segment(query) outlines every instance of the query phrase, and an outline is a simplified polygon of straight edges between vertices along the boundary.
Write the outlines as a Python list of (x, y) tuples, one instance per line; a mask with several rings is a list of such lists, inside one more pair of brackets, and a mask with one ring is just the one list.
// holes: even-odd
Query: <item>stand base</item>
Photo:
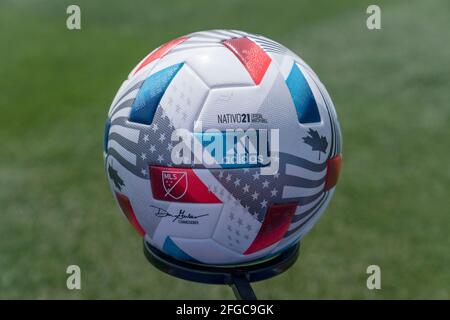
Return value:
[(201, 283), (230, 285), (237, 299), (242, 300), (256, 300), (256, 296), (252, 288), (250, 283), (271, 278), (282, 273), (294, 264), (298, 257), (300, 244), (298, 243), (271, 259), (253, 264), (230, 266), (214, 266), (190, 263), (178, 260), (171, 257), (154, 247), (144, 240), (144, 253), (148, 261), (159, 270), (178, 278)]

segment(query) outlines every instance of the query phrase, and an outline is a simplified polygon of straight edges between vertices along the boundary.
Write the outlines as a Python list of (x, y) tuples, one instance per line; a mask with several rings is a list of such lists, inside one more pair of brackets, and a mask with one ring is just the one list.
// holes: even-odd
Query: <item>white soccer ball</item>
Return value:
[(161, 46), (149, 54), (133, 69), (116, 94), (109, 111), (104, 140), (105, 167), (113, 193), (119, 205), (131, 223), (150, 244), (177, 259), (205, 264), (220, 265), (247, 263), (277, 255), (296, 243), (315, 224), (326, 208), (333, 194), (339, 173), (341, 161), (341, 134), (334, 106), (325, 88), (311, 68), (300, 58), (281, 44), (262, 36), (234, 30), (214, 30), (193, 33), (173, 40)]

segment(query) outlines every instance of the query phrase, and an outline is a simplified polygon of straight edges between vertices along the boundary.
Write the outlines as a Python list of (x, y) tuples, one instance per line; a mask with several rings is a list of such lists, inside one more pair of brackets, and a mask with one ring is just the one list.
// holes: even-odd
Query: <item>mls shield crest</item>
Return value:
[(222, 203), (221, 201), (195, 173), (194, 169), (184, 168), (179, 168), (156, 166), (150, 166), (149, 169), (151, 178), (150, 180), (153, 198), (158, 200), (174, 202), (197, 203)]
[(162, 171), (162, 181), (163, 187), (165, 191), (165, 197), (170, 197), (174, 199), (179, 199), (185, 195), (187, 191), (188, 185), (187, 172), (171, 171)]

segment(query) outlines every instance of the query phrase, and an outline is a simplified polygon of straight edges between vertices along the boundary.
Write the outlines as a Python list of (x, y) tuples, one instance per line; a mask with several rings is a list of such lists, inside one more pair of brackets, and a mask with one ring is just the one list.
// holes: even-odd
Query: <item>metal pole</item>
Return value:
[(230, 285), (234, 293), (237, 300), (257, 300), (257, 298), (252, 288), (250, 283), (245, 275), (241, 275), (233, 275), (232, 281), (234, 281)]

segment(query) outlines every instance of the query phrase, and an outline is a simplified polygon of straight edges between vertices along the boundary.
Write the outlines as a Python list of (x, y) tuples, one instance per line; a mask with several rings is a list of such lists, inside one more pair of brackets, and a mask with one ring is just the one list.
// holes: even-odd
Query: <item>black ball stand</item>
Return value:
[(282, 273), (294, 264), (298, 257), (300, 244), (298, 243), (273, 258), (258, 263), (233, 266), (214, 266), (184, 262), (171, 257), (154, 247), (144, 240), (144, 253), (148, 261), (158, 269), (172, 276), (186, 280), (202, 283), (211, 284), (221, 284), (231, 286), (235, 295), (237, 300), (257, 300), (256, 296), (251, 286), (251, 282), (266, 280)]

